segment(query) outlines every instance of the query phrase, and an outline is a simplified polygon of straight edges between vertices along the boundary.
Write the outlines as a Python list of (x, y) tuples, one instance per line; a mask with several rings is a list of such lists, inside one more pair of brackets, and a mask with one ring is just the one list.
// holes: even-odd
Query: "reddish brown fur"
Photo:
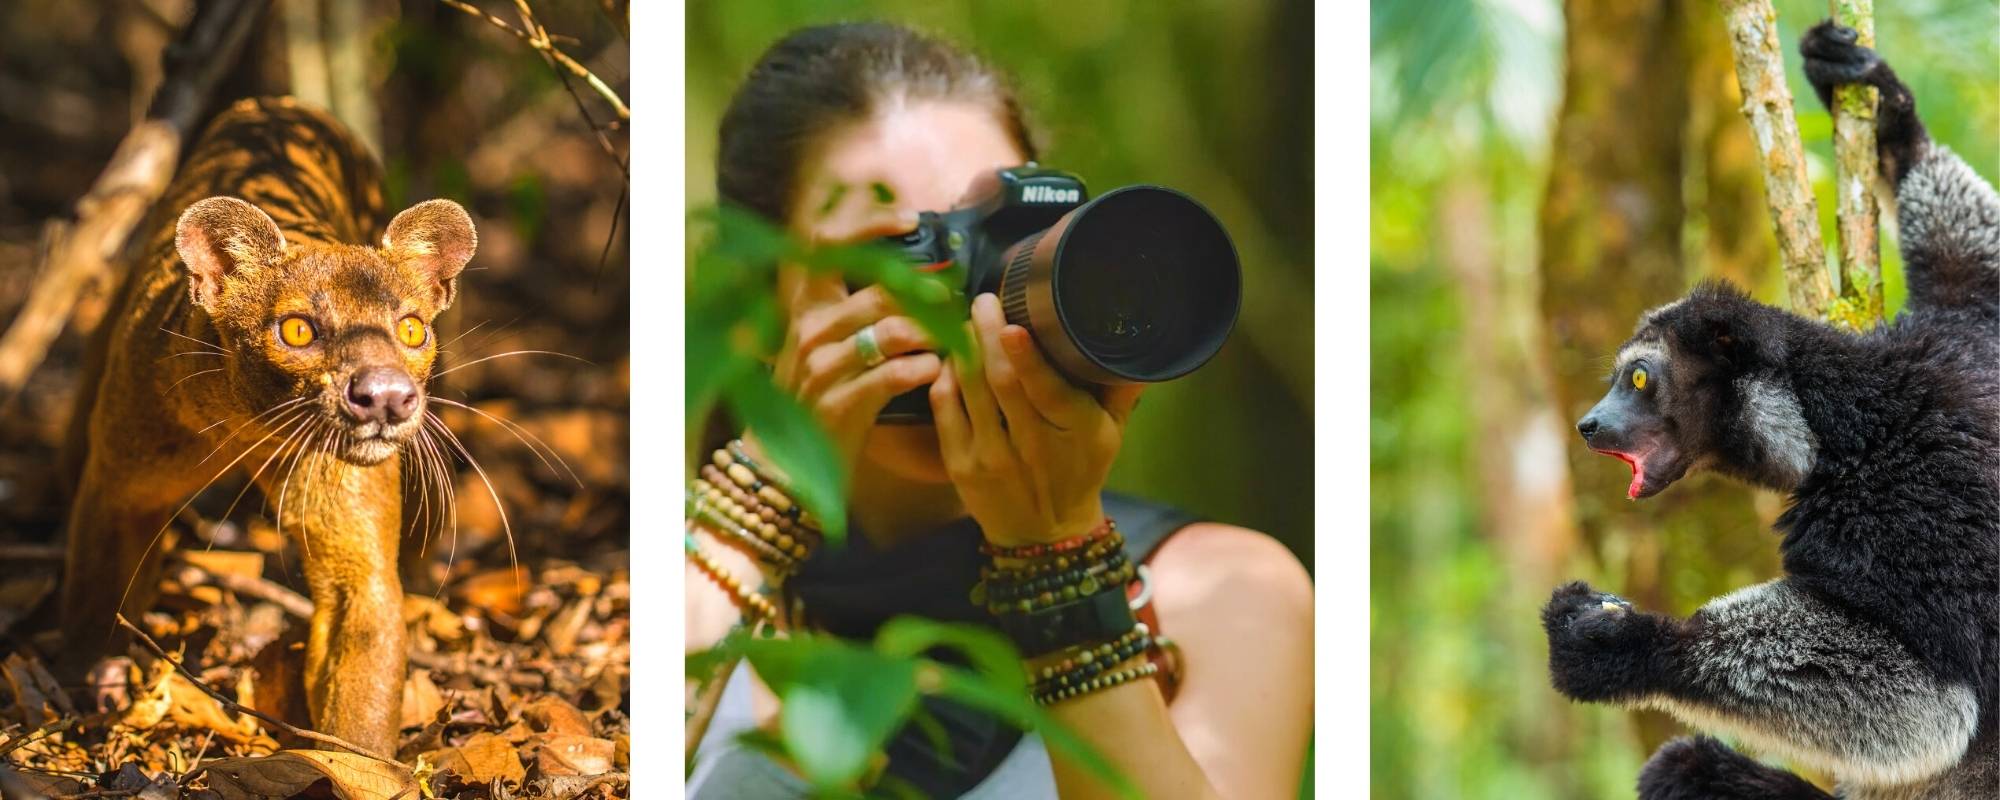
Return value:
[[(361, 243), (380, 227), (380, 170), (363, 146), (327, 115), (283, 99), (245, 100), (216, 117), (148, 223), (153, 235), (94, 344), (73, 443), (83, 445), (80, 482), (71, 516), (63, 609), (75, 656), (93, 656), (111, 637), (115, 610), (135, 620), (152, 604), (164, 533), (174, 513), (227, 469), (250, 473), (301, 550), (314, 609), (306, 659), (306, 699), (316, 728), (381, 752), (392, 752), (405, 665), (397, 552), (403, 520), (400, 478), (402, 452), (424, 420), (421, 398), (414, 419), (365, 422), (347, 410), (348, 379), (361, 367), (401, 369), (419, 389), (430, 375), (438, 343), (429, 323), (455, 296), (456, 278), (476, 246), (471, 220), (457, 204), (435, 200), (410, 208), (391, 223), (379, 249)], [(278, 326), (291, 314), (309, 317), (317, 336), (303, 348), (282, 342)], [(422, 321), (428, 334), (417, 348), (398, 341), (395, 326), (406, 315)]]

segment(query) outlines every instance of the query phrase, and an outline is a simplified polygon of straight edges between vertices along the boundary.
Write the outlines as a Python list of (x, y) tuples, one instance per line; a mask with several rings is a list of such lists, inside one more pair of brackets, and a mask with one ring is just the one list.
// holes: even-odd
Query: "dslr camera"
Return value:
[[(885, 239), (925, 271), (935, 272), (970, 297), (990, 291), (999, 295), (1008, 322), (1028, 328), (1042, 353), (1073, 383), (1081, 386), (1161, 382), (1187, 375), (1213, 357), (1226, 341), (1238, 316), (1241, 288), (1240, 263), (1226, 229), (1203, 205), (1177, 190), (1151, 185), (1124, 186), (1090, 200), (1080, 177), (1031, 163), (982, 176), (957, 209), (922, 212), (914, 231)], [(884, 422), (927, 423), (931, 418), (926, 389), (920, 388), (893, 399), (879, 417)]]

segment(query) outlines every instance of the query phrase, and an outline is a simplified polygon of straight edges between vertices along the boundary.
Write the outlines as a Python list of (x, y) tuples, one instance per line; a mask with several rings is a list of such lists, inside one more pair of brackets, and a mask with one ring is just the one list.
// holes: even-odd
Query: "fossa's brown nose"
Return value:
[(348, 409), (359, 419), (394, 424), (408, 420), (416, 412), (419, 395), (416, 385), (406, 373), (397, 368), (376, 366), (365, 368), (355, 373), (350, 381), (347, 392)]

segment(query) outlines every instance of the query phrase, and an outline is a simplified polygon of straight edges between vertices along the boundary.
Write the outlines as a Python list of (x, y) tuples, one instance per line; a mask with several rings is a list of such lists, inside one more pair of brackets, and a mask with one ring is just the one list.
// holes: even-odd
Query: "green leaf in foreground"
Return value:
[(773, 462), (790, 480), (795, 499), (817, 518), (828, 541), (836, 544), (844, 539), (846, 516), (845, 502), (847, 477), (835, 446), (809, 412), (794, 399), (776, 388), (760, 370), (737, 376), (725, 389), (726, 400), (739, 421), (756, 434), (758, 443)]
[(759, 674), (781, 698), (781, 739), (787, 753), (811, 782), (824, 789), (852, 786), (865, 772), (872, 757), (915, 708), (917, 660), (891, 658), (829, 637), (801, 637), (778, 640), (746, 640), (739, 644)]

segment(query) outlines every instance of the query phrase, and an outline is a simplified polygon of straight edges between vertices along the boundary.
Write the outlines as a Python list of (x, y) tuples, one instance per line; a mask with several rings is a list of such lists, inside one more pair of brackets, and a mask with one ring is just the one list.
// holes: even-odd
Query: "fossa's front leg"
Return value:
[(261, 478), (262, 488), (303, 556), (305, 574), (314, 605), (306, 652), (305, 677), (308, 706), (316, 729), (385, 754), (394, 753), (405, 669), (405, 634), (401, 619), (402, 591), (397, 569), (401, 524), (399, 458), (359, 467), (328, 454), (301, 455), (295, 468)]

